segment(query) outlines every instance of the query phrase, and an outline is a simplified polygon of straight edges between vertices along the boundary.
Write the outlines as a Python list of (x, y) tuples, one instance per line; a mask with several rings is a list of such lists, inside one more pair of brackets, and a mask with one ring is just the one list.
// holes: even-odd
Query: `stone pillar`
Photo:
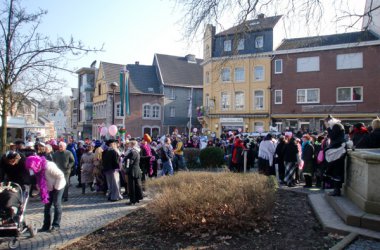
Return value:
[(345, 181), (344, 188), (344, 192), (345, 196), (358, 206), (365, 212), (380, 215), (380, 149), (357, 149), (354, 151), (349, 151), (347, 160)]

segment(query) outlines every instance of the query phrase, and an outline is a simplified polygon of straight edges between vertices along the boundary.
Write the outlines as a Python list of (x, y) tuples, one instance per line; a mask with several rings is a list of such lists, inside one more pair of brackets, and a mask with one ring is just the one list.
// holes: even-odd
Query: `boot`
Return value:
[(86, 186), (85, 184), (82, 184), (82, 194), (85, 194), (85, 190)]
[(304, 175), (305, 183), (304, 188), (308, 188), (312, 187), (312, 177), (308, 175)]

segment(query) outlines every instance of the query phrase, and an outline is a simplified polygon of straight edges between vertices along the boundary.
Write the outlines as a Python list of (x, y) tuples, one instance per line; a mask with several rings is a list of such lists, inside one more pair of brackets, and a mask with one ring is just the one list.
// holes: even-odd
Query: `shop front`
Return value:
[(221, 132), (225, 133), (226, 132), (232, 131), (233, 132), (242, 132), (244, 129), (244, 119), (242, 118), (221, 118), (220, 117), (219, 122), (221, 128)]

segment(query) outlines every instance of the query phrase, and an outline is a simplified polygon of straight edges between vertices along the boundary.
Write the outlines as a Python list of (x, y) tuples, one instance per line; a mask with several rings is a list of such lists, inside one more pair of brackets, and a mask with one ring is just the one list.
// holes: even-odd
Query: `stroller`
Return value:
[(25, 221), (24, 211), (25, 211), (29, 196), (29, 193), (22, 190), (21, 186), (16, 183), (12, 182), (1, 182), (0, 185), (0, 243), (1, 243), (9, 239), (8, 246), (11, 249), (15, 249), (19, 246), (19, 242), (18, 238), (26, 232), (29, 231), (30, 237), (34, 237), (37, 233), (37, 229), (36, 225), (27, 225)]

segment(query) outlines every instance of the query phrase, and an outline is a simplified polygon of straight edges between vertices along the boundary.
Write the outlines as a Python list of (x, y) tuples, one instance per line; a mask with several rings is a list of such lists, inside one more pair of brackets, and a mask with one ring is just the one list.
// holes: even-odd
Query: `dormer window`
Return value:
[(231, 40), (225, 40), (224, 43), (224, 51), (226, 52), (231, 51)]
[(264, 36), (257, 36), (255, 40), (255, 48), (263, 48), (263, 42), (264, 44), (263, 37)]

